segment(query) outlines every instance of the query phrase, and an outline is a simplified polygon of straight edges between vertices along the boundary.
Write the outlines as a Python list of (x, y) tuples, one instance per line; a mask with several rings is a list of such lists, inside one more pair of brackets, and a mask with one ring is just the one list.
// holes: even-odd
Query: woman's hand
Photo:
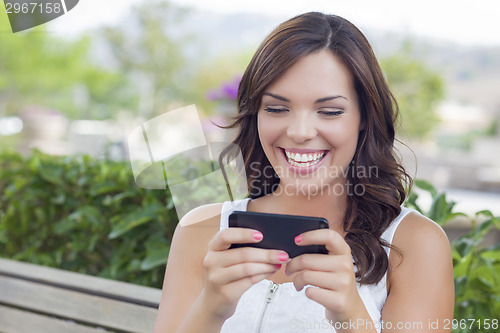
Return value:
[(205, 303), (214, 311), (213, 315), (226, 319), (232, 315), (242, 294), (254, 284), (274, 274), (289, 258), (286, 252), (278, 250), (271, 250), (249, 247), (245, 247), (229, 249), (232, 244), (241, 243), (256, 243), (262, 241), (263, 234), (255, 230), (244, 228), (228, 228), (218, 232), (210, 242), (208, 246), (208, 252), (203, 262), (205, 279), (202, 295)]
[(286, 275), (293, 275), (293, 282), (297, 291), (301, 290), (307, 285), (315, 286), (319, 288), (308, 287), (305, 292), (306, 296), (322, 305), (326, 308), (326, 318), (335, 322), (348, 320), (357, 316), (365, 308), (357, 291), (355, 275), (350, 248), (341, 235), (330, 229), (307, 231), (296, 237), (295, 242), (300, 246), (317, 244), (318, 245), (325, 245), (328, 251), (328, 255), (320, 254), (303, 254), (292, 259), (286, 266)]

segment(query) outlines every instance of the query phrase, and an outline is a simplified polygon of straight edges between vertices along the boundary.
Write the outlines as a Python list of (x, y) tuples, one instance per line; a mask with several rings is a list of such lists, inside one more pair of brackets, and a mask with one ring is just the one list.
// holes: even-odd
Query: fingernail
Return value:
[(297, 244), (301, 242), (302, 241), (302, 237), (303, 236), (299, 235), (295, 237), (295, 241)]
[(278, 257), (280, 261), (286, 261), (288, 259), (288, 255), (284, 253), (280, 253)]
[(280, 264), (276, 264), (275, 267), (276, 265), (276, 269), (279, 269), (277, 270), (281, 269), (282, 265)]
[(254, 239), (257, 240), (261, 240), (263, 237), (262, 233), (258, 232), (254, 232), (253, 235)]

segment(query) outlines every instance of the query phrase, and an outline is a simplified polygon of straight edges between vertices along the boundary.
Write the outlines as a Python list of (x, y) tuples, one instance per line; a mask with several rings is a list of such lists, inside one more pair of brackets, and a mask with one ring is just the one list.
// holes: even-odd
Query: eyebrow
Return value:
[[(345, 96), (339, 95), (336, 95), (332, 96), (325, 97), (318, 99), (314, 102), (315, 104), (320, 103), (321, 103), (339, 98), (341, 98), (347, 100), (348, 100)], [(263, 95), (266, 95), (285, 102), (290, 102), (290, 100), (289, 99), (282, 96), (267, 92), (264, 92)]]

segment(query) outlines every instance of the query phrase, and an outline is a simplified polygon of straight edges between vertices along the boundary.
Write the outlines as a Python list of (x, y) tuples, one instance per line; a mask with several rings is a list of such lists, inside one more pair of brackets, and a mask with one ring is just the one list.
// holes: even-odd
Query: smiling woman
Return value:
[[(400, 332), (448, 332), (444, 325), (452, 319), (454, 294), (452, 263), (449, 242), (438, 225), (415, 212), (402, 206), (412, 181), (395, 157), (394, 147), (397, 106), (368, 41), (354, 25), (341, 17), (312, 12), (293, 18), (281, 24), (264, 40), (245, 71), (238, 89), (238, 115), (232, 126), (239, 131), (233, 143), (222, 155), (221, 162), (241, 152), (245, 162), (249, 195), (246, 199), (198, 208), (184, 218), (175, 232), (165, 276), (163, 292), (155, 332), (378, 332), (396, 330)], [(251, 247), (251, 243), (259, 243), (266, 235), (252, 229), (227, 227), (229, 214), (234, 210), (289, 215), (321, 217), (328, 220), (330, 228), (308, 231), (294, 237), (296, 246), (323, 245), (329, 253), (305, 253), (291, 259), (286, 251)], [(221, 214), (214, 218), (208, 218), (212, 209), (219, 209)], [(247, 245), (234, 248), (238, 242)]]
[[(241, 80), (238, 98), (240, 113), (234, 125), (240, 127), (240, 133), (234, 141), (240, 149), (247, 164), (247, 174), (250, 197), (257, 203), (280, 199), (276, 196), (266, 196), (272, 193), (294, 193), (309, 196), (308, 191), (330, 194), (347, 193), (350, 186), (362, 184), (364, 196), (343, 196), (340, 200), (334, 195), (333, 201), (329, 195), (315, 196), (313, 201), (308, 200), (309, 214), (323, 207), (332, 207), (322, 215), (329, 220), (340, 220), (338, 230), (349, 230), (345, 239), (351, 246), (361, 282), (377, 283), (386, 270), (388, 263), (380, 236), (387, 227), (401, 212), (400, 206), (405, 199), (404, 182), (411, 184), (411, 180), (394, 156), (393, 146), (395, 134), (394, 124), (397, 114), (396, 104), (369, 43), (359, 30), (349, 22), (337, 16), (328, 16), (317, 13), (309, 13), (285, 22), (267, 37), (256, 52)], [(325, 156), (316, 167), (300, 167), (278, 162), (286, 149), (294, 153), (304, 154), (306, 149), (326, 152)], [(347, 172), (348, 168), (355, 170), (377, 168), (377, 178), (359, 177), (357, 173)], [(292, 204), (290, 200), (301, 196), (294, 195), (287, 198), (286, 202), (272, 202), (276, 206), (304, 207), (300, 201)], [(268, 177), (256, 167), (258, 163), (262, 169), (272, 167), (275, 172), (274, 177)], [(263, 141), (277, 140), (280, 135), (280, 139), (271, 150)], [(293, 177), (282, 177), (293, 170)], [(333, 173), (346, 177), (330, 177)], [(260, 138), (256, 145), (252, 138)]]

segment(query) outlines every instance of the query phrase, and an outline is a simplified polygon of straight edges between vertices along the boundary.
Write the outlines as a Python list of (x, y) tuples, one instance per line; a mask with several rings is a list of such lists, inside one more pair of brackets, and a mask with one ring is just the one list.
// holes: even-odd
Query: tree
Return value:
[(128, 78), (135, 84), (135, 94), (139, 99), (138, 109), (140, 114), (145, 118), (149, 118), (161, 112), (164, 106), (174, 103), (183, 103), (192, 88), (190, 80), (193, 68), (187, 65), (187, 49), (191, 37), (182, 33), (182, 23), (188, 12), (186, 9), (172, 5), (167, 1), (148, 1), (133, 8), (131, 17), (127, 19), (127, 24), (123, 26), (110, 27), (102, 28), (103, 35), (120, 70), (127, 74)]
[[(93, 63), (89, 55), (91, 40), (87, 36), (75, 41), (69, 41), (58, 38), (46, 32), (43, 26), (38, 27), (22, 33), (11, 34), (7, 18), (5, 13), (0, 13), (0, 28), (0, 114), (14, 114), (27, 105), (36, 104), (50, 108), (57, 109), (70, 118), (78, 118), (91, 115), (91, 110), (99, 109), (99, 105), (106, 105), (99, 114), (92, 114), (99, 118), (108, 118), (112, 113), (114, 104), (117, 110), (121, 105), (115, 105), (120, 99), (115, 97), (120, 93), (123, 86), (123, 77), (117, 72), (111, 72)], [(83, 99), (75, 98), (79, 91), (85, 95)]]
[(436, 113), (436, 104), (444, 98), (444, 82), (440, 75), (432, 70), (422, 62), (412, 57), (407, 47), (406, 49), (399, 53), (385, 58), (381, 60), (381, 65), (383, 69), (390, 87), (397, 100), (402, 121), (402, 129), (403, 135), (418, 139), (423, 139), (432, 131), (438, 120)]

